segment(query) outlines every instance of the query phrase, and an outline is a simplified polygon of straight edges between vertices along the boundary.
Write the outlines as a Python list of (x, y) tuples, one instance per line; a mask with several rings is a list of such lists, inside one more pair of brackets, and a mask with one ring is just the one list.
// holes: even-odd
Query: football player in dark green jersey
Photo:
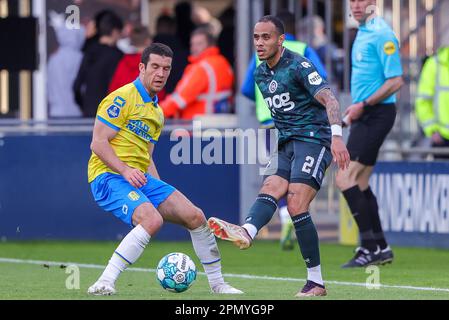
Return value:
[(258, 57), (263, 63), (255, 70), (255, 79), (270, 110), (276, 127), (279, 131), (278, 150), (272, 157), (266, 171), (264, 183), (254, 204), (251, 208), (243, 226), (237, 226), (216, 218), (209, 218), (209, 226), (217, 237), (231, 241), (242, 249), (248, 248), (259, 230), (269, 222), (277, 208), (277, 201), (287, 194), (288, 210), (294, 224), (299, 246), (308, 271), (308, 277), (305, 285), (296, 296), (323, 296), (327, 294), (321, 274), (319, 244), (317, 232), (309, 211), (309, 205), (320, 188), (326, 170), (333, 158), (340, 169), (346, 169), (349, 164), (349, 155), (342, 138), (342, 134), (340, 106), (325, 80), (320, 76), (311, 62), (305, 58), (283, 47), (285, 37), (283, 23), (274, 16), (264, 16), (254, 27), (254, 43)]

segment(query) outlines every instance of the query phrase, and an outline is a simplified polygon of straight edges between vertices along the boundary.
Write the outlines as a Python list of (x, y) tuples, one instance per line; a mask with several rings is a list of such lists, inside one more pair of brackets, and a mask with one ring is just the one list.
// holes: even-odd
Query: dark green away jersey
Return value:
[(331, 140), (331, 131), (325, 107), (314, 98), (317, 93), (322, 90), (329, 87), (327, 83), (318, 73), (316, 69), (309, 60), (285, 48), (283, 54), (276, 66), (271, 70), (265, 61), (255, 71), (255, 80), (264, 98), (267, 105), (271, 112), (276, 127), (279, 131), (279, 143), (280, 145), (291, 139), (298, 140), (320, 144), (329, 147)]

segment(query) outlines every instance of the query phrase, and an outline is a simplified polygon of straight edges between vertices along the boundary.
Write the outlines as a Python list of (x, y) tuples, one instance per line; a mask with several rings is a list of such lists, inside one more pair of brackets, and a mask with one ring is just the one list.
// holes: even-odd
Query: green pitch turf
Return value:
[[(281, 251), (277, 242), (257, 241), (250, 250), (242, 251), (228, 243), (219, 242), (223, 261), (223, 270), (229, 283), (246, 293), (240, 296), (210, 295), (205, 275), (199, 274), (196, 281), (190, 289), (184, 293), (176, 294), (164, 291), (157, 282), (154, 271), (127, 270), (117, 282), (118, 295), (111, 297), (91, 297), (86, 294), (87, 288), (95, 281), (102, 271), (99, 266), (105, 265), (118, 244), (111, 242), (10, 242), (0, 243), (0, 299), (99, 299), (103, 300), (118, 299), (197, 299), (209, 299), (282, 300), (293, 299), (298, 290), (303, 286), (306, 275), (305, 267), (296, 246), (294, 251)], [(322, 269), (328, 291), (328, 296), (320, 299), (444, 299), (449, 300), (449, 250), (410, 248), (394, 248), (396, 259), (393, 264), (379, 267), (381, 289), (369, 289), (364, 285), (370, 275), (363, 269), (344, 270), (339, 267), (351, 257), (353, 248), (329, 244), (321, 244)], [(183, 252), (191, 256), (201, 271), (201, 267), (190, 242), (162, 242), (152, 241), (139, 261), (131, 267), (154, 269), (162, 256), (171, 252)], [(70, 262), (90, 265), (80, 267), (80, 289), (66, 289), (69, 268), (63, 268)], [(17, 259), (15, 263), (1, 261), (5, 258)], [(29, 260), (43, 261), (32, 265)], [(50, 262), (64, 262), (63, 266)], [(444, 289), (439, 291), (431, 288)]]

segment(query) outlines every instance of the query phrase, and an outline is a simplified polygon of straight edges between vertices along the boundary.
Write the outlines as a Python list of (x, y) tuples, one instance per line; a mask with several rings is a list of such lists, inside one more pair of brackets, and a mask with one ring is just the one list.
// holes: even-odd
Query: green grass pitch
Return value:
[[(160, 258), (165, 254), (176, 251), (185, 253), (192, 257), (199, 271), (203, 271), (190, 242), (150, 242), (143, 255), (133, 267), (138, 269), (124, 271), (117, 284), (118, 295), (111, 297), (91, 297), (86, 294), (87, 289), (103, 271), (100, 267), (106, 264), (118, 242), (61, 242), (0, 242), (0, 299), (93, 299), (108, 300), (112, 299), (177, 300), (224, 300), (240, 299), (251, 300), (291, 300), (304, 283), (306, 271), (297, 246), (294, 251), (281, 251), (278, 242), (270, 241), (256, 241), (252, 248), (245, 251), (241, 251), (227, 242), (219, 242), (226, 281), (245, 292), (242, 296), (211, 295), (205, 275), (200, 273), (192, 287), (184, 293), (177, 294), (164, 291), (157, 282), (154, 270)], [(368, 300), (419, 299), (442, 299), (449, 300), (449, 278), (447, 274), (449, 263), (449, 250), (414, 248), (394, 248), (395, 260), (393, 264), (379, 267), (379, 277), (381, 285), (380, 289), (368, 289), (365, 284), (370, 275), (365, 269), (341, 270), (340, 265), (352, 257), (352, 248), (333, 244), (321, 244), (322, 269), (328, 291), (328, 297), (314, 299), (364, 299)], [(66, 283), (69, 269), (50, 262), (71, 262), (90, 265), (80, 267), (80, 289), (66, 289)], [(14, 263), (4, 258), (16, 259)], [(30, 260), (43, 261), (31, 263)]]

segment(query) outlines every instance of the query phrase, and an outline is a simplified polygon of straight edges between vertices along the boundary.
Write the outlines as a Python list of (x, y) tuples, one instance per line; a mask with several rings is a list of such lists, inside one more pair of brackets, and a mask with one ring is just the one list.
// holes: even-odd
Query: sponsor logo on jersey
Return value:
[(152, 137), (149, 132), (150, 130), (150, 126), (142, 121), (138, 120), (129, 120), (128, 124), (126, 126), (127, 130), (128, 129), (135, 134), (140, 137), (147, 141), (151, 141)]
[(274, 80), (273, 79), (269, 85), (269, 91), (270, 93), (274, 93), (276, 90), (278, 86), (278, 83)]
[(313, 66), (308, 62), (305, 61), (300, 64), (305, 68), (310, 68)]
[(360, 62), (363, 60), (363, 54), (360, 52), (359, 51), (356, 55), (356, 59), (359, 63)]
[(140, 196), (137, 192), (133, 191), (132, 191), (128, 194), (128, 198), (133, 201), (137, 201), (140, 197)]
[(273, 109), (279, 109), (284, 108), (283, 111), (287, 112), (293, 109), (295, 106), (294, 102), (290, 101), (290, 94), (291, 93), (288, 92), (277, 95), (272, 96), (274, 97), (266, 97), (265, 101), (268, 107), (273, 111)]
[(309, 83), (316, 86), (322, 84), (323, 80), (321, 76), (316, 71), (312, 73), (308, 76)]
[(389, 41), (384, 44), (384, 50), (385, 54), (389, 55), (393, 55), (396, 51), (396, 46), (393, 41)]
[(122, 210), (123, 214), (127, 215), (128, 211), (128, 207), (125, 203), (122, 207)]

